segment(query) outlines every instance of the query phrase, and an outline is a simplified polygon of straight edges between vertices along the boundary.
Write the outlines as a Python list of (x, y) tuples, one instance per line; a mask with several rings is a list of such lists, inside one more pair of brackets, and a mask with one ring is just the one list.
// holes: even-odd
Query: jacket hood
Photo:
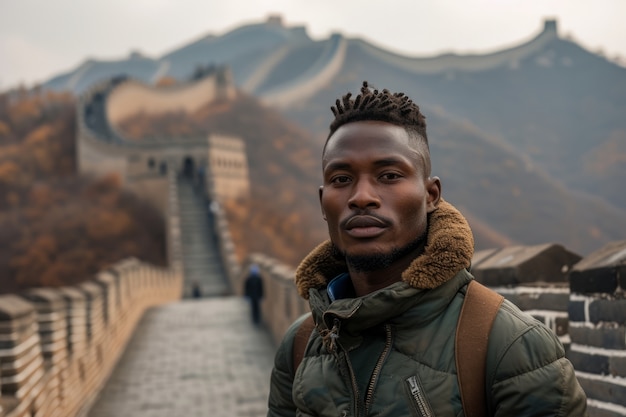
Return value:
[[(428, 223), (427, 241), (423, 253), (414, 260), (402, 275), (402, 280), (412, 287), (419, 289), (433, 289), (453, 278), (459, 271), (465, 268), (469, 268), (473, 254), (474, 244), (473, 236), (469, 225), (463, 216), (453, 205), (441, 199), (436, 210), (429, 214)], [(331, 242), (327, 240), (314, 249), (301, 263), (296, 271), (295, 281), (300, 296), (308, 300), (310, 289), (319, 289), (325, 287), (332, 278), (348, 270), (345, 260), (333, 257)]]

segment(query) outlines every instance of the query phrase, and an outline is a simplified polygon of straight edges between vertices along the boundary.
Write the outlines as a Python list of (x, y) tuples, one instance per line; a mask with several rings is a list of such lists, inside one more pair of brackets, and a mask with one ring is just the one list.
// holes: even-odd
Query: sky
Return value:
[(622, 57), (622, 62), (626, 62), (626, 0), (461, 0), (221, 0), (0, 0), (0, 91), (22, 84), (30, 86), (76, 67), (88, 58), (106, 60), (123, 58), (133, 50), (155, 58), (207, 34), (221, 35), (244, 24), (263, 22), (269, 15), (280, 14), (286, 26), (304, 25), (312, 39), (323, 39), (336, 32), (348, 37), (358, 37), (390, 50), (411, 56), (430, 56), (446, 52), (467, 53), (488, 53), (527, 41), (541, 31), (544, 19), (557, 19), (560, 36), (568, 36), (587, 49), (594, 52), (602, 51), (608, 58)]

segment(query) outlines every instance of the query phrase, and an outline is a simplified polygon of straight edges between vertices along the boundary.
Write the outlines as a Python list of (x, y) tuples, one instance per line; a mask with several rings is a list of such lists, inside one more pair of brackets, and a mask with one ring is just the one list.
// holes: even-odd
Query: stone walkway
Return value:
[(190, 417), (203, 416), (216, 417), (229, 416), (254, 417), (266, 415), (270, 376), (275, 349), (268, 331), (252, 326), (248, 304), (243, 299), (238, 297), (190, 299), (149, 310), (140, 322), (128, 346), (112, 375), (88, 414), (89, 417)]

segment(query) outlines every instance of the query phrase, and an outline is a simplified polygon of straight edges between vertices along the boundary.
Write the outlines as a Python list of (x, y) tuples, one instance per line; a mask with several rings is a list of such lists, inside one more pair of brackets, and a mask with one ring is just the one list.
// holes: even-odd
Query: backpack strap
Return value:
[(455, 343), (455, 357), (459, 387), (465, 417), (482, 417), (486, 415), (485, 374), (486, 358), (489, 334), (497, 313), (504, 299), (501, 295), (472, 279), (468, 285), (467, 291), (458, 322)]
[(303, 359), (305, 350), (309, 339), (315, 327), (315, 325), (312, 314), (309, 314), (306, 318), (300, 325), (297, 330), (294, 338), (293, 349), (292, 361), (293, 365), (293, 373), (294, 375), (302, 360)]

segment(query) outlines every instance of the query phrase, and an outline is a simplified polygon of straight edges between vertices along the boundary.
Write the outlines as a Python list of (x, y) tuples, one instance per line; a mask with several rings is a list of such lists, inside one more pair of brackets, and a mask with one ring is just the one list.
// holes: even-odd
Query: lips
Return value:
[(378, 218), (368, 215), (357, 215), (348, 219), (348, 220), (345, 224), (345, 229), (350, 230), (356, 228), (367, 228), (372, 227), (383, 228), (387, 226), (386, 222)]
[(345, 223), (344, 228), (350, 236), (357, 238), (371, 238), (376, 237), (383, 233), (388, 224), (384, 221), (375, 217), (367, 215), (359, 215), (349, 218)]

